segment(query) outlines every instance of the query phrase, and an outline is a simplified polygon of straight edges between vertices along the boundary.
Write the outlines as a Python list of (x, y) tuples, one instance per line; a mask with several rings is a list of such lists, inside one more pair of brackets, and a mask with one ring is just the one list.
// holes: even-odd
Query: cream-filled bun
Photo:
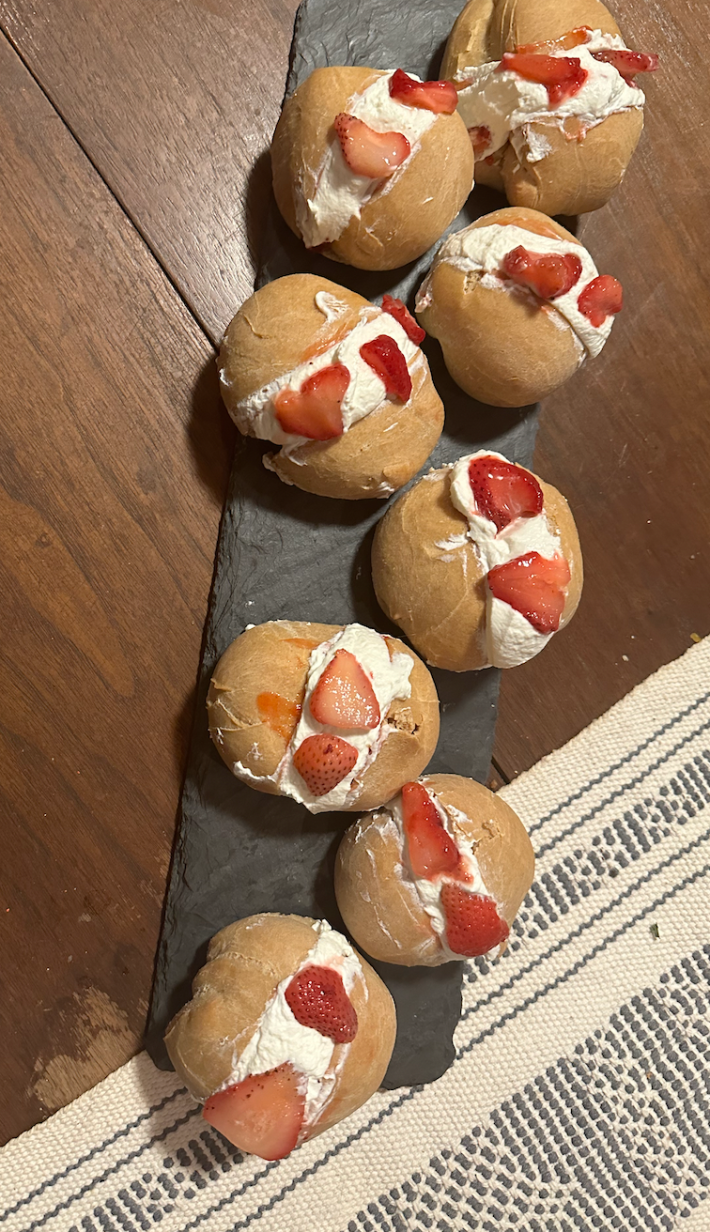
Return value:
[(447, 45), (441, 72), (458, 86), (460, 112), (470, 135), (475, 154), (475, 180), (505, 192), (511, 204), (536, 208), (547, 214), (575, 214), (603, 207), (620, 183), (642, 132), (645, 96), (634, 75), (657, 68), (657, 56), (636, 53), (627, 49), (614, 18), (599, 0), (470, 0), (457, 19)]
[(555, 633), (569, 622), (579, 603), (583, 578), (581, 550), (573, 517), (564, 496), (524, 468), (491, 451), (482, 450), (426, 475), (393, 504), (377, 527), (372, 554), (373, 581), (379, 603), (430, 665), (458, 672), (492, 666), (507, 668), (526, 662), (540, 652)]
[(359, 819), (344, 835), (336, 858), (335, 889), (342, 918), (356, 943), (372, 958), (396, 964), (435, 966), (454, 959), (500, 953), (507, 943), (510, 927), (533, 880), (535, 860), (530, 840), (520, 819), (504, 801), (473, 780), (454, 775), (434, 774), (405, 785), (400, 793), (384, 807)]
[(611, 275), (599, 275), (590, 254), (573, 235), (544, 214), (517, 206), (493, 212), (446, 239), (417, 295), (416, 314), (426, 330), (440, 341), (447, 368), (455, 381), (473, 397), (490, 405), (516, 407), (533, 403), (553, 392), (579, 368), (588, 356), (598, 356), (610, 333), (615, 315), (622, 308), (622, 287)]
[(297, 274), (269, 282), (246, 301), (227, 328), (220, 350), (219, 365), (222, 397), (240, 432), (276, 443), (280, 451), (265, 456), (265, 464), (287, 483), (316, 494), (338, 498), (357, 499), (388, 496), (415, 475), (434, 448), (443, 427), (444, 411), (419, 344), (425, 335), (401, 301), (385, 295), (381, 309), (350, 290), (310, 274)]
[(433, 755), (439, 735), (439, 702), (431, 675), (417, 656), (401, 642), (358, 624), (345, 626), (276, 620), (249, 628), (227, 648), (213, 671), (207, 702), (210, 735), (223, 760), (238, 778), (260, 791), (294, 798), (312, 812), (372, 809), (389, 799), (405, 781), (421, 773)]
[(265, 913), (245, 918), (221, 930), (210, 942), (206, 962), (193, 981), (192, 999), (169, 1024), (164, 1040), (173, 1066), (196, 1100), (204, 1103), (203, 1117), (239, 1149), (271, 1160), (283, 1158), (296, 1146), (333, 1126), (368, 1100), (382, 1082), (394, 1046), (396, 1023), (393, 1000), (379, 977), (342, 936), (325, 922), (300, 916)]
[(467, 199), (473, 184), (473, 155), (465, 124), (456, 111), (457, 93), (450, 83), (423, 83), (400, 70), (386, 72), (360, 67), (317, 68), (286, 102), (274, 135), (271, 153), (275, 199), (287, 225), (311, 248), (319, 248), (329, 257), (363, 269), (393, 269), (418, 258), (441, 236)]

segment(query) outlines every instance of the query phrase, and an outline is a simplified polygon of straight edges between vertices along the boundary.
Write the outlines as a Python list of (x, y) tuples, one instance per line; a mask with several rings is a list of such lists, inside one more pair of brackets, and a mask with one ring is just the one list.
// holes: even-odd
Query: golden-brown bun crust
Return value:
[[(481, 274), (462, 270), (444, 260), (434, 264), (430, 277), (430, 304), (416, 312), (423, 328), (440, 342), (446, 366), (456, 383), (474, 398), (495, 406), (516, 407), (531, 404), (551, 393), (575, 373), (584, 357), (584, 349), (571, 328), (553, 305), (542, 305), (530, 295), (513, 290), (495, 289), (481, 285)], [(496, 211), (472, 223), (471, 230), (494, 225), (512, 225), (579, 245), (575, 236), (537, 210), (514, 207)]]
[[(481, 160), (476, 167), (476, 180), (505, 192), (511, 204), (535, 208), (547, 214), (574, 214), (595, 210), (606, 203), (621, 181), (643, 129), (643, 113), (641, 107), (613, 114), (586, 132), (584, 139), (578, 143), (576, 119), (565, 122), (566, 135), (554, 124), (531, 124), (531, 132), (542, 135), (552, 150), (543, 160), (521, 166), (512, 147), (506, 149), (501, 164), (487, 165)], [(442, 78), (452, 79), (467, 68), (500, 59), (505, 51), (513, 51), (516, 46), (552, 39), (584, 25), (612, 34), (621, 33), (612, 15), (599, 0), (505, 0), (470, 0), (456, 20), (447, 44), (441, 69)]]
[[(295, 274), (268, 283), (244, 302), (228, 327), (221, 344), (219, 360), (222, 396), (228, 411), (242, 432), (250, 433), (248, 421), (239, 413), (239, 403), (278, 377), (300, 366), (308, 352), (321, 353), (355, 327), (364, 309), (376, 310), (361, 296), (326, 279), (310, 274)], [(412, 370), (412, 393), (406, 405), (388, 399), (380, 409), (358, 421), (345, 433), (334, 440), (305, 444), (289, 456), (282, 452), (274, 455), (270, 466), (281, 478), (308, 492), (336, 498), (357, 499), (387, 495), (404, 485), (422, 467), (438, 440), (444, 423), (444, 407), (434, 386), (426, 359), (422, 352)], [(320, 292), (330, 294), (348, 309), (330, 322), (316, 305), (315, 296)]]
[[(293, 706), (302, 702), (310, 653), (317, 645), (333, 637), (344, 626), (300, 622), (273, 621), (248, 629), (229, 646), (214, 669), (207, 700), (210, 734), (223, 760), (231, 768), (236, 761), (261, 779), (250, 784), (269, 794), (281, 794), (276, 784), (263, 776), (273, 776), (288, 746), (289, 739), (262, 720), (256, 700), (261, 692), (275, 692)], [(393, 701), (386, 720), (390, 730), (376, 758), (363, 774), (358, 799), (344, 811), (375, 809), (397, 792), (404, 781), (417, 777), (427, 765), (437, 745), (439, 730), (439, 702), (431, 675), (415, 654), (398, 639), (386, 638), (391, 652), (405, 653), (412, 661), (410, 698)]]
[[(473, 153), (465, 126), (457, 112), (449, 116), (441, 115), (422, 136), (418, 149), (404, 171), (385, 181), (337, 240), (324, 249), (327, 255), (362, 269), (394, 269), (415, 259), (435, 243), (458, 212), (471, 190), (473, 179)], [(274, 191), (278, 206), (289, 227), (300, 236), (298, 199), (315, 195), (317, 175), (330, 139), (334, 116), (348, 109), (349, 100), (383, 74), (367, 68), (333, 67), (316, 69), (286, 102), (275, 132), (271, 151)]]
[[(553, 125), (530, 124), (530, 132), (542, 134), (551, 151), (539, 162), (520, 164), (512, 148), (508, 147), (503, 159), (501, 172), (504, 190), (511, 203), (536, 209), (546, 214), (561, 214), (570, 215), (599, 209), (608, 201), (620, 183), (637, 145), (643, 128), (643, 112), (641, 107), (614, 113), (590, 129), (580, 143), (574, 136), (570, 139)], [(564, 129), (575, 132), (570, 121)]]
[[(450, 501), (450, 468), (430, 472), (393, 505), (377, 526), (372, 555), (373, 580), (378, 601), (391, 620), (398, 625), (429, 664), (455, 671), (477, 670), (488, 665), (485, 634), (486, 600), (485, 574), (470, 541), (455, 550), (440, 545), (467, 532), (467, 520)], [(543, 491), (544, 509), (553, 531), (559, 533), (561, 551), (570, 565), (571, 577), (559, 629), (571, 620), (580, 600), (583, 578), (582, 557), (575, 524), (567, 502), (558, 491), (535, 476)]]
[[(410, 881), (403, 879), (401, 836), (396, 825), (382, 811), (362, 818), (344, 834), (335, 863), (335, 893), (345, 924), (358, 945), (375, 959), (403, 965), (436, 966), (449, 960)], [(428, 775), (421, 782), (435, 793), (444, 808), (453, 807), (468, 818), (460, 822), (465, 838), (476, 845), (475, 854), (484, 881), (507, 923), (511, 925), (533, 880), (535, 860), (530, 840), (520, 819), (503, 800), (472, 780), (453, 775)]]
[[(243, 919), (221, 930), (210, 943), (206, 962), (193, 981), (193, 998), (170, 1023), (165, 1036), (166, 1047), (176, 1071), (196, 1098), (202, 1101), (225, 1084), (233, 1071), (234, 1061), (248, 1043), (265, 1008), (280, 982), (298, 969), (317, 942), (313, 920), (305, 917), (264, 913)], [(358, 1016), (358, 1032), (346, 1053), (331, 1098), (306, 1135), (310, 1139), (357, 1109), (377, 1090), (385, 1074), (394, 1045), (396, 1026), (394, 1005), (387, 988), (365, 960), (360, 959), (364, 981), (357, 981), (349, 995)], [(345, 1046), (336, 1044), (332, 1065), (336, 1066)]]

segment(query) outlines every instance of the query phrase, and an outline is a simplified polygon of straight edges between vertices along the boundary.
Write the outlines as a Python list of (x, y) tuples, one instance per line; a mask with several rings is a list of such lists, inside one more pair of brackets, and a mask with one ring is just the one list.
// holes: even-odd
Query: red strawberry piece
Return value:
[(537, 516), (543, 509), (543, 494), (539, 484), (533, 475), (512, 463), (492, 456), (473, 458), (469, 465), (468, 475), (475, 503), (482, 514), (494, 523), (499, 531), (517, 518)]
[(424, 786), (416, 781), (404, 785), (402, 789), (403, 824), (410, 864), (415, 877), (431, 879), (443, 873), (452, 873), (457, 869), (460, 856), (455, 842), (447, 831), (432, 799)]
[(391, 176), (395, 170), (404, 163), (411, 153), (411, 147), (407, 138), (397, 131), (377, 132), (359, 119), (346, 113), (340, 113), (335, 118), (334, 125), (345, 161), (352, 172), (358, 175), (374, 179), (379, 179)]
[(475, 157), (481, 157), (489, 147), (492, 139), (490, 129), (484, 125), (469, 127), (468, 132)]
[(578, 306), (580, 313), (586, 317), (595, 328), (599, 328), (604, 322), (608, 316), (619, 313), (623, 306), (623, 292), (621, 284), (611, 275), (601, 275), (592, 280), (581, 292), (578, 299)]
[(350, 382), (350, 373), (344, 364), (332, 364), (319, 370), (303, 382), (299, 390), (282, 389), (276, 396), (273, 403), (276, 416), (283, 431), (316, 440), (328, 440), (342, 435), (344, 429), (341, 410), (341, 404)]
[(584, 84), (588, 76), (579, 59), (571, 57), (560, 57), (537, 54), (504, 53), (497, 71), (514, 71), (526, 79), (543, 84), (547, 89), (550, 105), (554, 107), (567, 98), (576, 94)]
[(302, 1079), (288, 1062), (277, 1068), (258, 1075), (249, 1076), (241, 1082), (216, 1093), (207, 1100), (203, 1109), (202, 1117), (241, 1150), (268, 1160), (276, 1160), (284, 1157), (296, 1146), (303, 1126), (305, 1106), (305, 1091)]
[(446, 920), (446, 939), (450, 949), (456, 954), (466, 957), (473, 957), (485, 954), (509, 938), (509, 925), (499, 915), (495, 901), (489, 897), (478, 894), (473, 894), (456, 884), (447, 882), (442, 886), (440, 899)]
[(628, 83), (635, 84), (633, 80), (636, 73), (643, 72), (652, 72), (657, 70), (659, 61), (658, 55), (653, 53), (648, 54), (635, 52), (627, 49), (604, 49), (591, 53), (592, 57), (601, 62), (608, 63), (612, 65)]
[(409, 76), (403, 70), (399, 69), (392, 74), (389, 85), (390, 96), (396, 101), (416, 108), (429, 110), (437, 114), (453, 114), (456, 110), (458, 99), (456, 88), (451, 82), (440, 80), (421, 82)]
[(502, 262), (502, 268), (507, 277), (517, 284), (526, 287), (542, 299), (551, 300), (570, 291), (579, 279), (582, 271), (582, 263), (580, 257), (573, 253), (562, 254), (556, 253), (536, 253), (528, 251), (524, 246), (520, 245), (505, 255)]
[(587, 42), (592, 31), (589, 26), (581, 26), (556, 38), (518, 46), (515, 49), (518, 54), (547, 54), (557, 51), (566, 51)]
[(292, 763), (313, 796), (324, 796), (341, 782), (353, 769), (357, 761), (358, 753), (352, 745), (339, 737), (318, 733), (306, 738), (295, 751)]
[(565, 601), (565, 589), (570, 579), (570, 571), (566, 560), (559, 554), (551, 560), (544, 558), (536, 551), (532, 551), (493, 568), (487, 575), (488, 584), (492, 594), (500, 600), (507, 603), (527, 619), (538, 632), (545, 634), (557, 632)]
[(302, 1026), (312, 1028), (339, 1044), (353, 1042), (358, 1028), (357, 1013), (346, 991), (340, 974), (332, 968), (309, 964), (295, 975), (286, 989), (285, 998), (295, 1018)]
[(406, 403), (411, 395), (412, 385), (406, 359), (396, 342), (388, 335), (381, 335), (363, 344), (360, 348), (360, 356), (373, 370), (385, 385), (387, 395)]
[(402, 301), (385, 293), (382, 302), (382, 310), (392, 316), (403, 328), (411, 341), (419, 346), (426, 336), (425, 330), (421, 328), (412, 316)]
[(371, 683), (356, 657), (346, 649), (339, 649), (322, 672), (309, 701), (311, 713), (317, 722), (327, 726), (360, 731), (367, 731), (376, 727), (380, 721), (380, 709)]

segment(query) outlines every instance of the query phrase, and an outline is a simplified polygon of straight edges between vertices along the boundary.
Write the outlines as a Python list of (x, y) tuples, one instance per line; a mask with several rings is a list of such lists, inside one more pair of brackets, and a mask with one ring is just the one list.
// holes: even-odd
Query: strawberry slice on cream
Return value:
[(270, 1161), (282, 1159), (296, 1147), (303, 1127), (305, 1108), (305, 1084), (300, 1076), (288, 1062), (266, 1073), (250, 1075), (237, 1084), (214, 1094), (205, 1102), (202, 1117), (241, 1150)]
[(397, 101), (409, 106), (428, 110), (438, 114), (454, 114), (458, 100), (457, 92), (453, 84), (447, 81), (435, 80), (423, 82), (406, 74), (403, 70), (397, 69), (392, 76), (389, 84), (390, 96)]
[(340, 113), (335, 117), (334, 126), (345, 162), (353, 174), (375, 180), (387, 178), (403, 165), (411, 153), (411, 146), (405, 135), (396, 131), (379, 132), (369, 127), (364, 121), (346, 113)]

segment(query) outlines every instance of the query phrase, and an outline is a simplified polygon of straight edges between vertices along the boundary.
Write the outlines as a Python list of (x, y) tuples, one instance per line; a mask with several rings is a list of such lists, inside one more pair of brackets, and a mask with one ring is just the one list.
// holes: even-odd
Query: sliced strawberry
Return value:
[(533, 517), (540, 513), (543, 507), (543, 494), (539, 484), (533, 475), (512, 463), (492, 456), (473, 458), (469, 465), (468, 474), (475, 503), (482, 514), (494, 523), (499, 531), (518, 518)]
[(490, 145), (492, 138), (490, 130), (488, 126), (482, 125), (470, 127), (468, 132), (475, 157), (482, 157)]
[(392, 316), (403, 328), (411, 341), (419, 346), (426, 336), (425, 330), (421, 328), (412, 316), (402, 301), (385, 293), (382, 302), (382, 310)]
[(588, 26), (581, 26), (560, 36), (555, 39), (545, 40), (515, 47), (516, 53), (525, 55), (532, 54), (549, 54), (556, 51), (567, 51), (587, 42), (593, 30)]
[(376, 132), (361, 120), (346, 113), (340, 113), (335, 118), (334, 125), (345, 161), (350, 169), (355, 174), (373, 179), (379, 179), (391, 176), (395, 170), (404, 163), (411, 153), (411, 146), (406, 136), (396, 131)]
[(311, 794), (318, 797), (327, 794), (351, 772), (357, 762), (358, 752), (352, 745), (339, 737), (318, 733), (306, 738), (299, 746), (293, 755), (293, 765), (306, 784)]
[(355, 656), (345, 649), (339, 649), (323, 670), (309, 700), (310, 713), (321, 724), (338, 728), (359, 731), (369, 731), (380, 723), (380, 708), (370, 680)]
[(404, 785), (402, 789), (403, 824), (410, 864), (415, 877), (431, 879), (444, 873), (452, 873), (457, 869), (460, 858), (456, 843), (446, 830), (430, 795), (421, 783), (411, 782)]
[(298, 722), (302, 709), (302, 704), (292, 702), (275, 692), (264, 692), (257, 695), (256, 702), (259, 716), (264, 723), (278, 733), (285, 741), (290, 741)]
[(623, 290), (621, 284), (611, 275), (601, 275), (592, 280), (581, 292), (578, 299), (578, 306), (580, 313), (586, 317), (595, 328), (599, 328), (609, 315), (614, 315), (620, 312), (623, 306)]
[(241, 1082), (216, 1093), (207, 1100), (203, 1109), (202, 1117), (241, 1150), (268, 1160), (276, 1160), (284, 1157), (296, 1146), (303, 1126), (305, 1107), (305, 1082), (288, 1062), (275, 1069), (248, 1077)]
[(390, 96), (396, 101), (420, 109), (426, 109), (437, 114), (452, 114), (456, 111), (458, 99), (456, 88), (450, 82), (440, 80), (421, 82), (409, 76), (403, 70), (399, 69), (392, 74), (389, 85)]
[(565, 601), (565, 589), (570, 579), (570, 571), (566, 560), (559, 554), (552, 560), (542, 557), (537, 551), (532, 551), (493, 568), (487, 575), (488, 585), (493, 596), (508, 604), (525, 617), (538, 632), (547, 634), (557, 632)]
[(554, 107), (565, 99), (574, 95), (581, 89), (588, 77), (588, 72), (583, 68), (579, 59), (571, 57), (562, 57), (534, 54), (504, 53), (497, 71), (514, 71), (524, 78), (544, 85), (547, 89), (550, 105)]
[(396, 342), (388, 335), (381, 335), (363, 344), (360, 348), (360, 356), (368, 364), (384, 383), (387, 395), (406, 403), (411, 395), (412, 385), (406, 359)]
[(579, 256), (573, 253), (562, 254), (556, 253), (536, 253), (528, 251), (522, 244), (503, 256), (502, 268), (507, 277), (517, 284), (526, 287), (542, 299), (551, 300), (569, 292), (579, 279), (582, 271), (582, 262)]
[(340, 974), (332, 968), (309, 964), (295, 975), (286, 989), (285, 998), (295, 1018), (302, 1026), (311, 1028), (339, 1044), (353, 1042), (358, 1028), (357, 1013), (346, 991)]
[(643, 72), (652, 72), (657, 70), (659, 61), (658, 55), (653, 53), (648, 54), (635, 52), (627, 49), (604, 49), (590, 53), (592, 57), (601, 62), (612, 64), (628, 84), (635, 84), (633, 80), (636, 73)]
[(495, 901), (489, 897), (478, 894), (473, 894), (456, 884), (447, 882), (442, 886), (440, 899), (446, 920), (446, 938), (450, 949), (456, 954), (466, 957), (483, 956), (509, 937), (509, 925), (499, 915)]
[(328, 440), (342, 435), (344, 430), (341, 408), (341, 404), (350, 382), (350, 373), (344, 364), (333, 364), (319, 370), (303, 382), (299, 390), (282, 389), (275, 397), (273, 403), (276, 416), (284, 431), (316, 440)]

